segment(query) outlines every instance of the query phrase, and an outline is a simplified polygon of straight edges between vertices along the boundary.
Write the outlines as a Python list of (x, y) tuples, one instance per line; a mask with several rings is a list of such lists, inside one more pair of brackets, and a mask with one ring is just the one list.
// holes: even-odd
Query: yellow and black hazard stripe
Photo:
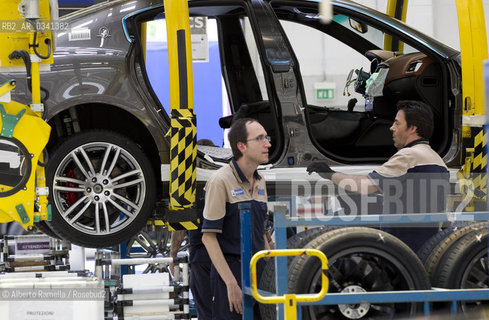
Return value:
[(196, 123), (196, 119), (192, 110), (171, 110), (171, 139), (170, 162), (170, 209), (175, 210), (190, 208), (194, 205), (195, 201), (196, 179)]
[(457, 173), (457, 175), (461, 189), (461, 193), (464, 195), (468, 195), (470, 199), (478, 199), (485, 200), (487, 193), (487, 176), (486, 172), (487, 160), (487, 152), (486, 147), (488, 135), (487, 128), (475, 127), (464, 127), (463, 144), (465, 147), (465, 162)]
[[(200, 224), (200, 220), (194, 221), (181, 221), (177, 222), (167, 221), (166, 219), (165, 224), (167, 227), (168, 231), (185, 230), (194, 230), (198, 229), (198, 224)], [(178, 213), (179, 215), (182, 213)], [(178, 217), (179, 219), (182, 217)]]
[(170, 87), (171, 125), (170, 132), (170, 191), (169, 211), (164, 215), (169, 230), (188, 229), (197, 229), (197, 216), (194, 211), (196, 188), (196, 118), (194, 112), (192, 67), (190, 32), (188, 5), (187, 0), (164, 0), (166, 22), (167, 26), (168, 51), (169, 61)]

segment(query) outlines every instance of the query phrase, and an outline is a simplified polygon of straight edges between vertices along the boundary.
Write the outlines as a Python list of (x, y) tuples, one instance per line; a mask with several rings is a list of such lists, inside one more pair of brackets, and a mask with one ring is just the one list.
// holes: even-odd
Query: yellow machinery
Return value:
[(474, 210), (478, 202), (484, 209), (486, 205), (484, 201), (473, 201), (477, 200), (485, 200), (487, 193), (487, 178), (486, 173), (487, 158), (485, 147), (487, 134), (483, 128), (485, 122), (483, 76), (482, 62), (488, 58), (488, 50), (483, 5), (481, 0), (456, 0), (458, 16), (462, 59), (463, 124), (463, 132), (462, 130), (464, 164), (458, 173), (458, 177), (461, 187), (461, 191), (469, 205), (465, 210)]
[[(406, 21), (408, 2), (408, 0), (388, 0), (386, 13), (390, 16), (398, 19), (404, 22)], [(384, 40), (384, 49), (390, 51), (403, 52), (403, 42), (396, 39), (389, 35), (385, 35)]]
[[(164, 0), (165, 16), (166, 21), (170, 84), (170, 116), (171, 120), (170, 129), (167, 134), (170, 138), (170, 164), (169, 205), (164, 214), (164, 220), (148, 221), (148, 225), (166, 225), (169, 231), (184, 230), (197, 230), (198, 215), (195, 207), (196, 195), (196, 159), (197, 155), (196, 140), (196, 117), (194, 112), (191, 38), (188, 5), (187, 0)], [(146, 38), (148, 24), (144, 23), (141, 30), (142, 38)], [(146, 59), (145, 48), (146, 42), (142, 41), (143, 51)]]
[(171, 142), (170, 149), (170, 197), (169, 210), (165, 216), (166, 222), (170, 231), (185, 229), (190, 230), (197, 229), (196, 221), (197, 217), (194, 207), (196, 195), (196, 117), (194, 112), (191, 44), (188, 4), (186, 0), (164, 0), (167, 30), (169, 61), (170, 88), (171, 126), (169, 133)]
[(29, 88), (32, 93), (32, 104), (28, 106), (10, 100), (10, 91), (15, 88), (15, 81), (10, 81), (3, 84), (0, 89), (0, 222), (18, 221), (25, 229), (32, 229), (34, 222), (49, 219), (48, 192), (45, 181), (43, 150), (49, 139), (51, 127), (42, 119), (43, 107), (41, 100), (39, 69), (41, 65), (48, 65), (52, 63), (52, 35), (49, 29), (50, 25), (51, 9), (49, 0), (1, 0), (0, 5), (3, 21), (1, 25), (0, 40), (2, 44), (0, 48), (0, 71), (9, 71), (21, 68), (26, 70)]

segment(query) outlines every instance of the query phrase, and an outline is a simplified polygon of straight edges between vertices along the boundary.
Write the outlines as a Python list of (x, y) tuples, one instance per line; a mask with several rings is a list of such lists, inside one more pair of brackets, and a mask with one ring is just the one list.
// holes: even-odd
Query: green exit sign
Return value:
[(333, 100), (334, 98), (334, 89), (316, 89), (316, 100)]

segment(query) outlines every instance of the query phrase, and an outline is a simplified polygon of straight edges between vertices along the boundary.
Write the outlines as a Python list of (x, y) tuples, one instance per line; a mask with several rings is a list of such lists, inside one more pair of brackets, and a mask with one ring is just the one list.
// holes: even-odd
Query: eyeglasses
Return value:
[(267, 140), (267, 142), (271, 142), (271, 137), (269, 136), (265, 136), (261, 135), (257, 137), (252, 139), (248, 139), (246, 140), (247, 142), (250, 141), (257, 141), (261, 143), (265, 143)]

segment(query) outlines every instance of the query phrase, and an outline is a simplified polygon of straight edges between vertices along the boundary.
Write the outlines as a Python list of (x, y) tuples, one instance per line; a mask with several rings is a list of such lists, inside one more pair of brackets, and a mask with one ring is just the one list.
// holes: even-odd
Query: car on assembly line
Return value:
[[(195, 108), (197, 115), (197, 127), (220, 132), (221, 136), (214, 139), (218, 147), (198, 146), (199, 179), (229, 160), (229, 150), (224, 147), (224, 131), (239, 117), (256, 117), (263, 125), (273, 140), (266, 172), (270, 195), (285, 195), (287, 179), (306, 179), (305, 167), (313, 161), (323, 160), (335, 165), (375, 165), (388, 159), (395, 151), (389, 130), (396, 113), (396, 102), (403, 99), (419, 99), (431, 106), (435, 117), (435, 133), (430, 143), (448, 164), (459, 165), (460, 149), (461, 111), (462, 107), (460, 53), (387, 15), (347, 0), (332, 0), (334, 14), (330, 24), (322, 24), (318, 12), (319, 1), (287, 0), (193, 0), (188, 2), (191, 17), (203, 17), (215, 36), (207, 38), (208, 55), (201, 64), (194, 63)], [(47, 175), (52, 211), (52, 221), (40, 224), (40, 228), (84, 246), (105, 247), (123, 242), (139, 231), (151, 216), (156, 202), (168, 199), (169, 121), (167, 94), (167, 53), (165, 39), (156, 41), (164, 25), (164, 8), (161, 0), (115, 0), (101, 3), (64, 16), (61, 20), (70, 29), (55, 33), (56, 44), (54, 63), (49, 70), (41, 73), (42, 94), (45, 105), (44, 117), (53, 129), (47, 149), (49, 156)], [(23, 72), (1, 73), (2, 80), (14, 79), (18, 82), (12, 99), (27, 104), (31, 97)], [(203, 87), (205, 91), (218, 88), (219, 102), (203, 103), (197, 94)], [(213, 71), (198, 71), (213, 62)], [(383, 50), (385, 42), (392, 43), (393, 50)], [(209, 138), (205, 132), (198, 131), (198, 138)], [(337, 62), (346, 57), (350, 65)], [(312, 68), (311, 61), (318, 61)]]

